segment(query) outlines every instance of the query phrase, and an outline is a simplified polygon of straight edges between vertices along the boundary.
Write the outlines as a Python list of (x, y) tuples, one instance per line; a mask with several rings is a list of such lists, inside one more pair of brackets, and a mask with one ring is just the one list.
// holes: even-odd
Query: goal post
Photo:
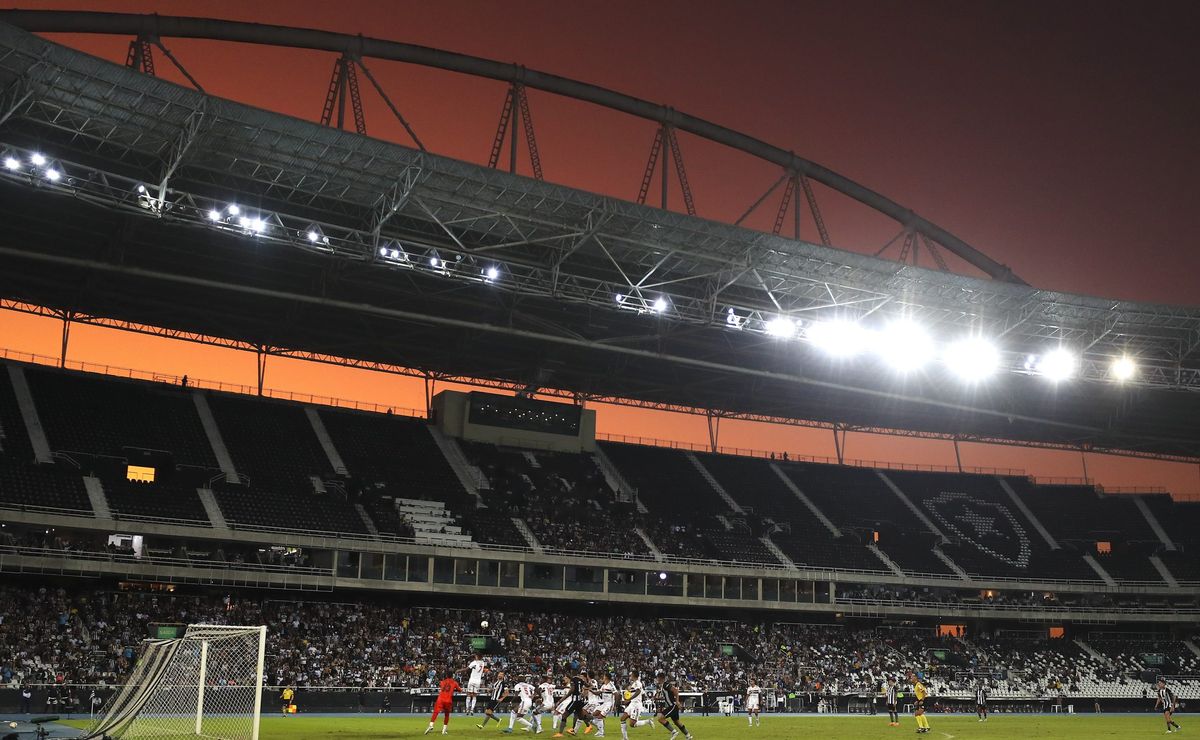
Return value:
[(148, 639), (141, 643), (138, 658), (126, 682), (114, 696), (102, 715), (83, 737), (88, 738), (105, 737), (123, 739), (209, 738), (213, 740), (258, 740), (265, 664), (266, 626), (234, 626), (197, 624), (189, 626), (182, 637), (173, 639)]

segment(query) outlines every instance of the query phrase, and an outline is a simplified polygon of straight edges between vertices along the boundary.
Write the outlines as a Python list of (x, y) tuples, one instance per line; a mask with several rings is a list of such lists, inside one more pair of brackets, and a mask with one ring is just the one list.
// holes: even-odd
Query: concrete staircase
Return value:
[(35, 460), (39, 463), (48, 464), (53, 462), (53, 455), (43, 427), (30, 389), (22, 367), (10, 364), (7, 368), (16, 398), (21, 416), (33, 449)]
[(452, 515), (441, 502), (399, 498), (395, 498), (394, 505), (399, 515), (409, 520), (414, 530), (414, 538), (418, 543), (433, 545), (446, 545), (460, 547), (477, 547), (472, 537), (456, 524)]
[(1150, 555), (1149, 559), (1151, 563), (1165, 583), (1167, 583), (1170, 587), (1175, 588), (1179, 586), (1178, 581), (1157, 555)]
[(790, 568), (796, 568), (795, 563), (772, 541), (768, 535), (762, 535), (759, 539), (766, 549), (783, 564)]
[(841, 532), (819, 509), (795, 483), (783, 471), (776, 463), (770, 462), (770, 466), (774, 472), (784, 484), (810, 511), (816, 519), (822, 523), (834, 538), (841, 538)]
[(1113, 587), (1117, 586), (1117, 582), (1112, 577), (1090, 553), (1083, 553), (1082, 558), (1096, 573), (1101, 580), (1107, 585)]
[(964, 570), (938, 547), (934, 547), (932, 551), (938, 559), (942, 561), (948, 568), (964, 581), (970, 581), (971, 579), (968, 573)]
[(634, 529), (634, 531), (643, 541), (651, 553), (655, 561), (661, 562), (665, 560), (664, 556), (647, 534), (647, 533), (639, 527)]
[(899, 577), (904, 577), (904, 572), (888, 555), (881, 550), (872, 542), (867, 544), (867, 549), (871, 551), (893, 574)]
[(1133, 499), (1137, 507), (1160, 542), (1164, 545), (1164, 549), (1168, 551), (1175, 551), (1176, 547), (1161, 525), (1157, 518), (1147, 505), (1141, 496), (1134, 496)]
[(611, 488), (617, 493), (619, 498), (626, 498), (634, 502), (639, 514), (647, 514), (648, 510), (638, 497), (637, 492), (628, 482), (623, 475), (599, 445), (597, 444), (593, 457), (599, 469)]
[(428, 425), (427, 428), (460, 482), (468, 493), (475, 497), (477, 507), (484, 507), (480, 490), (490, 490), (490, 483), (480, 469), (469, 462), (456, 440), (446, 435), (436, 426)]
[(512, 517), (511, 520), (516, 529), (526, 541), (530, 548), (536, 553), (543, 554), (545, 550), (538, 540), (536, 536), (524, 520), (518, 517)]
[(738, 514), (743, 514), (745, 513), (741, 506), (734, 500), (724, 488), (704, 466), (697, 456), (689, 450), (684, 453), (689, 460), (696, 469), (709, 484), (712, 489), (725, 501), (730, 510)]
[(220, 469), (225, 475), (227, 483), (240, 484), (242, 480), (236, 470), (230, 454), (224, 442), (218, 425), (205, 396), (201, 391), (195, 390), (192, 394), (193, 401), (212, 451)]
[(928, 531), (936, 535), (942, 543), (948, 542), (948, 538), (941, 531), (907, 495), (887, 476), (885, 472), (879, 469), (875, 469), (875, 473), (881, 480), (900, 500), (924, 525)]
[(1061, 548), (1055, 539), (1039, 520), (1020, 498), (1008, 482), (1003, 477), (997, 476), (996, 480), (1013, 504), (1025, 517), (1042, 537), (1050, 548), (1056, 550)]
[(344, 476), (350, 476), (347, 468), (335, 446), (321, 418), (317, 409), (311, 406), (305, 406), (304, 410), (316, 437), (325, 453), (332, 469), (338, 474)]
[(88, 498), (92, 508), (97, 518), (106, 519), (112, 519), (112, 513), (101, 481), (97, 478), (90, 476), (85, 476), (83, 480)]
[(1081, 639), (1075, 639), (1073, 642), (1082, 650), (1091, 657), (1107, 664), (1111, 664), (1108, 658), (1101, 653), (1097, 651)]
[(354, 507), (367, 530), (373, 537), (379, 537), (379, 532), (375, 524), (364, 506), (360, 503), (355, 503)]
[(207, 488), (197, 488), (196, 490), (202, 505), (214, 529), (230, 529), (221, 511), (218, 503), (212, 490)]
[(1184, 639), (1183, 642), (1186, 647), (1196, 656), (1200, 657), (1200, 646), (1197, 646), (1193, 640), (1189, 639)]

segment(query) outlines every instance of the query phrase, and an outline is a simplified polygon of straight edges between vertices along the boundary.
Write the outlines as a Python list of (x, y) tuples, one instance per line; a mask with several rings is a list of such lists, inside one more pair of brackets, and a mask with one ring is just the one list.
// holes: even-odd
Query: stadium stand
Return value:
[(128, 517), (139, 517), (171, 520), (196, 525), (209, 526), (211, 522), (194, 487), (159, 482), (147, 483), (118, 481), (104, 483), (105, 496), (112, 512), (117, 518)]
[(44, 509), (86, 513), (90, 515), (93, 511), (81, 476), (75, 471), (58, 466), (11, 463), (0, 458), (0, 501), (10, 504), (22, 509)]
[(131, 447), (167, 451), (173, 454), (176, 464), (215, 469), (216, 461), (190, 397), (186, 392), (172, 386), (99, 377), (80, 373), (31, 367), (25, 371), (44, 428), (52, 450), (124, 458), (124, 447)]
[(23, 463), (33, 462), (34, 455), (11, 381), (5, 366), (0, 366), (0, 458)]
[(209, 394), (208, 402), (239, 475), (248, 477), (255, 489), (263, 492), (272, 491), (290, 497), (317, 492), (315, 480), (323, 481), (333, 478), (334, 474), (328, 459), (300, 405), (264, 399), (241, 398), (224, 394)]

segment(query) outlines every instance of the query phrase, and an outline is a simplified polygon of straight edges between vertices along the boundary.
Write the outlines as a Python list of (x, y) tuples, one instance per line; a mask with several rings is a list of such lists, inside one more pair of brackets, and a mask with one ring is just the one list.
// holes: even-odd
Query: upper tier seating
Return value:
[(0, 364), (0, 456), (16, 462), (26, 463), (34, 461), (34, 454), (7, 368)]
[(331, 478), (334, 474), (325, 451), (321, 446), (302, 406), (262, 399), (243, 398), (222, 394), (210, 394), (208, 401), (238, 474), (248, 476), (251, 486), (260, 491), (274, 491), (286, 498), (315, 492), (312, 476), (322, 479)]
[(111, 379), (84, 374), (39, 368), (26, 368), (26, 376), (51, 450), (121, 457), (125, 446), (172, 452), (177, 464), (215, 469), (217, 464), (191, 397), (181, 389), (168, 385)]
[(969, 574), (988, 574), (1012, 577), (1041, 577), (1098, 580), (1097, 574), (1074, 551), (1052, 551), (1037, 531), (1011, 501), (994, 476), (904, 471), (887, 471), (887, 475), (951, 542), (942, 549)]
[(730, 508), (695, 467), (682, 450), (612, 443), (600, 443), (606, 455), (622, 473), (628, 483), (635, 488), (639, 499), (651, 513), (668, 520), (687, 520), (729, 514)]
[(250, 489), (240, 486), (221, 486), (214, 490), (214, 495), (224, 517), (231, 526), (243, 525), (313, 532), (340, 532), (367, 535), (366, 527), (358, 513), (346, 500), (336, 493), (320, 494), (306, 492), (295, 494), (278, 493), (258, 488)]
[(114, 516), (132, 516), (162, 518), (189, 524), (212, 525), (194, 487), (161, 482), (141, 483), (126, 481), (110, 482), (104, 481), (105, 497)]
[(25, 507), (47, 508), (92, 513), (92, 508), (81, 476), (77, 470), (55, 466), (13, 462), (0, 458), (0, 501)]

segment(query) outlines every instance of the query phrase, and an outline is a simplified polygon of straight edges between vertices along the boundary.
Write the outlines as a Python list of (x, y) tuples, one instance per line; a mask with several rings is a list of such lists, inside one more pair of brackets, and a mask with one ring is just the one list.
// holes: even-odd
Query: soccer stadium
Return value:
[[(410, 33), (383, 3), (252, 5), (221, 16), (204, 5), (125, 2), (105, 9), (0, 9), (0, 738), (257, 740), (522, 735), (642, 738), (1129, 738), (1184, 731), (1200, 687), (1200, 281), (1180, 256), (1177, 289), (1113, 296), (1079, 281), (1091, 268), (1055, 254), (982, 245), (969, 218), (943, 227), (936, 198), (920, 214), (876, 188), (860, 162), (855, 178), (803, 156), (754, 125), (759, 83), (678, 79), (687, 108), (649, 101), (672, 94), (667, 78), (623, 73), (625, 42), (585, 21), (600, 11), (627, 20), (630, 38), (667, 12), (695, 33), (749, 7), (639, 4), (431, 8)], [(495, 29), (558, 23), (568, 58), (601, 56), (600, 65), (540, 69), (525, 36), (489, 47), (482, 18), (458, 46), (421, 35), (421, 24), (458, 11), (494, 16)], [(1104, 267), (1119, 278), (1174, 258), (1133, 245)], [(1069, 195), (1043, 183), (1018, 194), (1046, 212), (1070, 213)], [(706, 113), (695, 86), (749, 106), (741, 122)], [(783, 34), (735, 48), (772, 59)], [(282, 91), (260, 85), (269, 66), (275, 79), (317, 82)], [(1184, 38), (1191, 20), (1146, 22)]]

